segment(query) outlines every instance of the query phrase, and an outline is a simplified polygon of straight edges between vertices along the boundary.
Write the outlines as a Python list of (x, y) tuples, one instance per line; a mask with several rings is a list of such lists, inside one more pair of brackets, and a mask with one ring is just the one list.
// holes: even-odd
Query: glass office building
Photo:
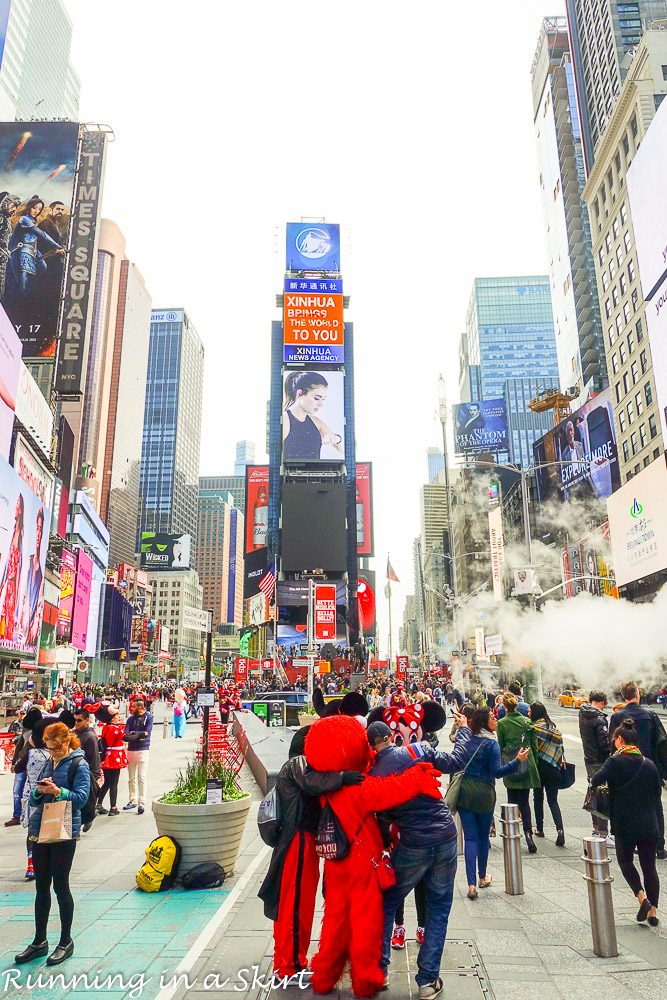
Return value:
[(197, 542), (200, 445), (203, 383), (204, 349), (196, 330), (183, 309), (152, 310), (143, 432), (140, 485), (142, 497), (142, 512), (139, 536), (144, 531), (190, 534), (192, 539), (192, 558), (196, 558)]
[(502, 398), (505, 381), (509, 378), (522, 378), (532, 376), (558, 376), (558, 363), (554, 330), (549, 277), (543, 276), (475, 278), (466, 317), (467, 366), (478, 366), (479, 399)]

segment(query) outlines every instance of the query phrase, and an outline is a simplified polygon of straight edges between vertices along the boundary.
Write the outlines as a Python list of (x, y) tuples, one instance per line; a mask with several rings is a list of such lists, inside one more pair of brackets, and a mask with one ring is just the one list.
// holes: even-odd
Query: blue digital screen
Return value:
[(293, 271), (340, 271), (340, 225), (320, 223), (311, 225), (303, 223), (286, 223), (286, 269)]

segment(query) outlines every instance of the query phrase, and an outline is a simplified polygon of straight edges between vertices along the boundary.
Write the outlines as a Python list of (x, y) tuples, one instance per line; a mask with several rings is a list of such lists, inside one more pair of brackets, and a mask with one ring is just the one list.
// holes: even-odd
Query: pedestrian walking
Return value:
[(544, 705), (538, 701), (530, 705), (529, 714), (537, 739), (537, 763), (540, 785), (533, 790), (535, 817), (535, 836), (544, 838), (544, 793), (557, 831), (556, 846), (565, 847), (565, 840), (562, 816), (558, 801), (561, 773), (564, 762), (563, 736), (551, 720)]
[(468, 744), (470, 755), (459, 789), (458, 810), (464, 834), (465, 845), (464, 850), (469, 899), (476, 899), (478, 895), (477, 887), (486, 888), (491, 884), (491, 877), (486, 875), (489, 852), (489, 839), (496, 799), (495, 780), (516, 773), (521, 762), (525, 761), (529, 753), (529, 748), (525, 747), (517, 752), (515, 759), (503, 764), (496, 733), (498, 724), (491, 709), (485, 706), (475, 710), (469, 724), (472, 736)]
[[(90, 727), (89, 722), (90, 714), (88, 710), (82, 706), (74, 711), (74, 731), (79, 740), (89, 767), (90, 774), (98, 790), (101, 783), (101, 766), (97, 736)], [(92, 825), (92, 820), (82, 825), (83, 832), (88, 832)]]
[[(523, 700), (521, 684), (517, 681), (512, 681), (508, 686), (508, 692), (516, 697), (519, 713), (527, 717), (528, 713), (529, 705)], [(498, 722), (505, 716), (506, 708), (503, 700), (498, 708), (497, 716)]]
[[(616, 751), (590, 779), (593, 787), (606, 783), (609, 789), (611, 831), (615, 838), (616, 857), (623, 876), (640, 903), (637, 921), (647, 920), (651, 926), (658, 926), (657, 910), (660, 886), (656, 865), (656, 847), (659, 835), (657, 808), (662, 792), (662, 784), (657, 767), (640, 749), (638, 728), (632, 719), (626, 718), (615, 729), (612, 738)], [(643, 887), (633, 859), (636, 850), (644, 879)]]
[(12, 760), (10, 770), (13, 775), (13, 811), (12, 818), (4, 823), (5, 828), (19, 825), (21, 821), (22, 801), (26, 778), (26, 770), (16, 773), (15, 764), (28, 740), (30, 733), (25, 729), (23, 724), (27, 713), (19, 709), (18, 718), (19, 726), (15, 733)]
[[(112, 816), (120, 815), (117, 806), (117, 796), (120, 771), (127, 767), (127, 758), (124, 739), (125, 729), (120, 717), (120, 706), (116, 703), (93, 704), (84, 706), (90, 711), (94, 711), (95, 716), (103, 725), (101, 738), (103, 750), (101, 757), (102, 774), (104, 779), (98, 794), (97, 813)], [(109, 794), (110, 808), (106, 809), (103, 804), (107, 790)]]
[[(71, 933), (74, 911), (74, 903), (69, 885), (69, 877), (81, 826), (81, 810), (88, 800), (90, 785), (90, 772), (78, 739), (62, 721), (46, 726), (43, 735), (43, 743), (50, 757), (30, 795), (32, 808), (29, 820), (28, 837), (34, 843), (32, 848), (36, 890), (35, 905), (35, 935), (32, 943), (14, 958), (17, 964), (26, 963), (48, 954), (47, 926), (51, 903), (51, 884), (57, 897), (61, 924), (61, 933), (58, 945), (47, 959), (48, 966), (60, 964), (73, 954), (74, 946)], [(64, 800), (71, 802), (71, 839), (49, 842), (39, 842), (40, 829), (44, 803)]]
[[(609, 721), (610, 740), (614, 740), (615, 729), (625, 721), (633, 720), (637, 731), (637, 742), (642, 754), (654, 763), (664, 778), (665, 774), (660, 758), (658, 748), (661, 743), (663, 748), (667, 745), (667, 736), (660, 720), (654, 712), (639, 706), (640, 694), (638, 686), (633, 680), (621, 684), (621, 693), (625, 701), (625, 706), (613, 714)], [(664, 815), (661, 796), (656, 803), (656, 819), (658, 824), (657, 857), (662, 860), (667, 859), (667, 852), (665, 848)]]
[(537, 761), (537, 740), (533, 725), (518, 709), (518, 697), (508, 690), (503, 696), (504, 717), (498, 719), (497, 736), (503, 763), (515, 758), (519, 750), (527, 746), (530, 751), (523, 766), (518, 773), (504, 777), (503, 781), (507, 789), (508, 802), (518, 805), (523, 824), (524, 835), (529, 853), (536, 853), (537, 849), (532, 836), (532, 819), (529, 797), (530, 789), (539, 787), (540, 783)]
[(132, 702), (132, 714), (126, 722), (125, 727), (124, 740), (128, 747), (127, 752), (129, 791), (129, 801), (123, 808), (125, 812), (136, 807), (139, 815), (145, 812), (149, 753), (153, 721), (152, 713), (147, 712), (143, 699), (137, 698)]
[[(609, 740), (608, 719), (604, 712), (607, 699), (603, 692), (591, 690), (588, 701), (581, 706), (579, 712), (579, 728), (583, 751), (586, 770), (589, 781), (608, 759), (610, 753)], [(609, 834), (608, 822), (605, 818), (592, 813), (593, 835), (605, 837), (610, 845), (613, 845), (613, 836)]]
[(174, 718), (173, 718), (175, 738), (183, 738), (186, 731), (186, 716), (185, 712), (187, 705), (187, 699), (183, 688), (177, 688), (174, 693)]

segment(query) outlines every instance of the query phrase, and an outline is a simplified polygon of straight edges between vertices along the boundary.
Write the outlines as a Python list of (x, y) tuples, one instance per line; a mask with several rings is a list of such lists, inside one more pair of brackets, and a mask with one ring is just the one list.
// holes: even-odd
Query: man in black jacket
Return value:
[[(637, 684), (632, 680), (621, 684), (621, 693), (626, 702), (625, 707), (612, 715), (609, 725), (610, 741), (613, 740), (613, 735), (618, 726), (625, 720), (630, 719), (634, 722), (638, 735), (638, 745), (641, 753), (655, 764), (661, 777), (665, 776), (658, 749), (659, 743), (667, 743), (667, 736), (660, 720), (655, 713), (639, 705), (640, 696)], [(661, 797), (656, 810), (659, 833), (657, 845), (657, 858), (667, 860), (667, 851), (665, 851), (664, 814)]]
[[(606, 701), (606, 695), (598, 691), (590, 691), (589, 700), (580, 707), (579, 716), (579, 727), (584, 756), (584, 761), (589, 781), (593, 776), (604, 764), (610, 753), (608, 719), (604, 712)], [(592, 814), (593, 834), (597, 836), (608, 837), (608, 819)]]
[(273, 971), (281, 978), (289, 979), (307, 968), (307, 953), (310, 942), (319, 874), (319, 861), (315, 848), (315, 838), (321, 813), (318, 796), (338, 791), (343, 785), (360, 784), (365, 777), (357, 771), (318, 772), (310, 768), (303, 753), (309, 726), (297, 731), (291, 742), (288, 761), (283, 765), (276, 782), (283, 813), (278, 843), (274, 849), (268, 871), (258, 893), (264, 904), (264, 915), (274, 922), (274, 956)]
[[(90, 712), (85, 708), (77, 708), (74, 714), (74, 731), (79, 740), (90, 769), (91, 779), (98, 785), (101, 773), (101, 764), (99, 752), (98, 739), (94, 731), (89, 725)], [(82, 826), (83, 832), (87, 832), (92, 825), (92, 820)]]

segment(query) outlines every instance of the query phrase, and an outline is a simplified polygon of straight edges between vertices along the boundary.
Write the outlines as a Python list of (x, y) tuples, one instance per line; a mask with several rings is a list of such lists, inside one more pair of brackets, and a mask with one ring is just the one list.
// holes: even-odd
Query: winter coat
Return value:
[(592, 787), (606, 783), (610, 791), (610, 824), (612, 834), (620, 833), (625, 841), (642, 838), (646, 836), (659, 836), (659, 832), (656, 811), (661, 801), (662, 786), (656, 765), (647, 758), (635, 753), (619, 753), (610, 757), (591, 779)]
[(509, 775), (504, 778), (506, 788), (525, 789), (540, 787), (541, 783), (537, 765), (537, 738), (532, 723), (522, 714), (517, 711), (505, 713), (503, 718), (498, 720), (497, 733), (499, 747), (501, 751), (511, 751), (514, 758), (522, 746), (530, 749), (526, 762), (528, 770), (522, 774)]
[[(65, 791), (64, 798), (72, 802), (72, 839), (78, 839), (81, 826), (81, 810), (88, 800), (90, 789), (90, 772), (83, 749), (77, 748), (54, 766), (54, 762), (49, 758), (39, 776), (40, 781), (51, 776), (56, 786)], [(41, 794), (35, 785), (30, 795), (30, 811), (28, 827), (28, 837), (33, 840), (38, 839), (44, 802), (54, 802), (53, 796)], [(80, 758), (71, 789), (69, 785), (69, 767), (76, 758)]]
[(625, 720), (633, 720), (638, 734), (637, 745), (643, 754), (655, 763), (658, 764), (658, 754), (657, 749), (659, 733), (663, 728), (660, 720), (654, 712), (635, 703), (630, 703), (611, 716), (609, 724), (610, 741), (613, 741), (615, 729)]
[(105, 725), (102, 730), (102, 737), (105, 741), (107, 745), (107, 752), (102, 763), (102, 768), (106, 770), (122, 769), (127, 767), (126, 745), (123, 739), (125, 732), (125, 728), (122, 723)]
[(503, 778), (516, 772), (519, 763), (516, 759), (502, 765), (500, 748), (497, 740), (482, 736), (473, 735), (468, 744), (470, 752), (470, 759), (466, 767), (465, 776), (474, 779), (484, 782), (493, 786), (497, 778)]
[(327, 795), (342, 788), (342, 771), (318, 772), (309, 767), (304, 756), (295, 756), (286, 762), (279, 773), (276, 784), (283, 811), (283, 821), (280, 829), (279, 840), (273, 851), (270, 865), (258, 894), (264, 903), (264, 915), (275, 922), (278, 918), (278, 913), (284, 862), (294, 836), (300, 831), (316, 833), (321, 813), (319, 795)]
[(30, 748), (25, 757), (22, 768), (26, 773), (26, 780), (23, 793), (21, 807), (21, 823), (24, 828), (28, 827), (31, 810), (30, 795), (38, 780), (41, 776), (46, 764), (50, 761), (50, 756), (47, 750), (39, 748)]
[(610, 752), (608, 718), (605, 713), (588, 703), (584, 703), (579, 709), (579, 729), (582, 743), (585, 765), (591, 764), (601, 766), (608, 759)]

